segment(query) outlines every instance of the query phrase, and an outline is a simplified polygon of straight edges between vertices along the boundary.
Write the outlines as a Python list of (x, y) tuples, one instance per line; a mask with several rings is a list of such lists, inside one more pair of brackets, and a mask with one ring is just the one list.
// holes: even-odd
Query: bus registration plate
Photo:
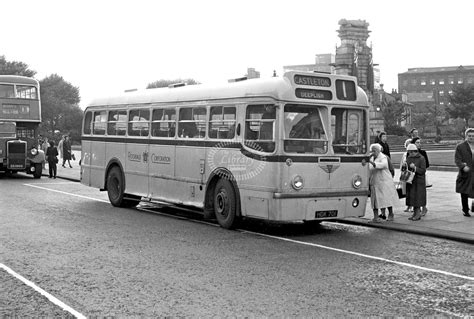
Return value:
[(337, 210), (325, 210), (323, 211), (316, 211), (315, 214), (315, 218), (335, 217), (337, 217)]

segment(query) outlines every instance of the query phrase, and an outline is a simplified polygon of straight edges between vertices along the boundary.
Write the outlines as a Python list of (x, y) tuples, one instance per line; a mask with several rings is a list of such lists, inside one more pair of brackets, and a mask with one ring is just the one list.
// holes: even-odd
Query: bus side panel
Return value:
[[(120, 162), (122, 166), (125, 170), (126, 154), (126, 143), (108, 142), (105, 149), (106, 156), (105, 158), (109, 160), (114, 159), (118, 160), (119, 164)], [(125, 182), (127, 188), (127, 179)], [(109, 163), (104, 164), (109, 166)], [(104, 181), (106, 177), (107, 176), (105, 176)]]
[(149, 154), (149, 170), (150, 198), (169, 198), (171, 199), (177, 196), (180, 192), (174, 180), (175, 176), (175, 159), (176, 161), (175, 152), (175, 145), (157, 145), (151, 144)]
[(269, 219), (274, 209), (273, 193), (276, 191), (280, 175), (278, 167), (282, 163), (275, 163), (257, 160), (257, 159), (248, 160), (247, 157), (245, 174), (241, 175), (241, 181), (239, 184), (239, 190), (241, 197), (242, 215), (256, 218)]
[(178, 196), (184, 202), (198, 202), (202, 204), (204, 200), (204, 191), (199, 190), (199, 185), (203, 185), (206, 181), (206, 172), (204, 171), (206, 159), (206, 149), (203, 147), (198, 147), (176, 146), (175, 176), (178, 181), (179, 188), (173, 190), (176, 192), (174, 196)]
[(81, 148), (81, 164), (80, 168), (81, 172), (81, 183), (88, 186), (99, 186), (97, 185), (92, 185), (91, 182), (91, 166), (90, 168), (91, 162), (91, 141), (85, 140), (83, 138)]
[(104, 151), (106, 148), (106, 143), (97, 141), (91, 143), (90, 152), (90, 184), (95, 187), (102, 188), (104, 187), (104, 182), (106, 159), (106, 152)]
[(149, 145), (148, 144), (148, 139), (143, 139), (143, 143), (126, 143), (126, 151), (123, 153), (126, 155), (125, 162), (126, 193), (132, 194), (144, 197), (148, 196), (149, 189), (148, 178), (148, 163), (149, 159), (148, 152)]

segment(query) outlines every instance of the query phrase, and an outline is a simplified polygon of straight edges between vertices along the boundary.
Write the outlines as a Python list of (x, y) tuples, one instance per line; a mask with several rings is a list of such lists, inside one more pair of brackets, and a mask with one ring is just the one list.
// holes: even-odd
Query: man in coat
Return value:
[[(465, 141), (456, 146), (455, 155), (455, 164), (459, 169), (456, 181), (456, 192), (461, 194), (461, 200), (463, 215), (470, 218), (469, 209), (468, 198), (474, 198), (474, 190), (473, 186), (474, 180), (473, 154), (474, 144), (474, 128), (468, 128), (465, 132)], [(471, 203), (471, 212), (474, 211), (474, 203)]]

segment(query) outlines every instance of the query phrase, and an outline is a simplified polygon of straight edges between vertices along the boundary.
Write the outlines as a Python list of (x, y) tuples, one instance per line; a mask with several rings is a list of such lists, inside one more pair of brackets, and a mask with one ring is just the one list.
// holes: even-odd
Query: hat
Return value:
[(418, 149), (416, 145), (414, 144), (409, 144), (407, 147), (407, 151), (418, 151)]

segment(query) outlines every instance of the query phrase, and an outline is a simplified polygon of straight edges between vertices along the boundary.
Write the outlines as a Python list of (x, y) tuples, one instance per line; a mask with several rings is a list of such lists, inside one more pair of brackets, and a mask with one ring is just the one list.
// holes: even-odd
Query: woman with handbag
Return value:
[(57, 148), (53, 145), (55, 145), (54, 141), (51, 140), (49, 143), (50, 147), (48, 147), (46, 153), (46, 157), (48, 162), (49, 172), (49, 178), (53, 178), (56, 179), (58, 158), (57, 159), (58, 153), (59, 155)]
[(381, 221), (378, 215), (379, 208), (384, 216), (386, 207), (389, 213), (388, 216), (387, 221), (394, 221), (393, 207), (399, 200), (391, 174), (389, 170), (388, 159), (386, 155), (382, 153), (382, 145), (375, 143), (369, 147), (372, 154), (369, 159), (369, 164), (370, 176), (369, 181), (371, 205), (373, 210), (374, 216), (372, 222), (377, 223)]
[(426, 163), (424, 157), (420, 154), (416, 145), (414, 144), (409, 144), (407, 148), (408, 153), (405, 166), (401, 168), (402, 172), (409, 171), (414, 172), (412, 182), (407, 182), (406, 187), (407, 194), (406, 199), (406, 205), (413, 207), (414, 211), (413, 215), (408, 219), (411, 220), (416, 221), (421, 219), (421, 207), (426, 206), (426, 185), (425, 181)]

